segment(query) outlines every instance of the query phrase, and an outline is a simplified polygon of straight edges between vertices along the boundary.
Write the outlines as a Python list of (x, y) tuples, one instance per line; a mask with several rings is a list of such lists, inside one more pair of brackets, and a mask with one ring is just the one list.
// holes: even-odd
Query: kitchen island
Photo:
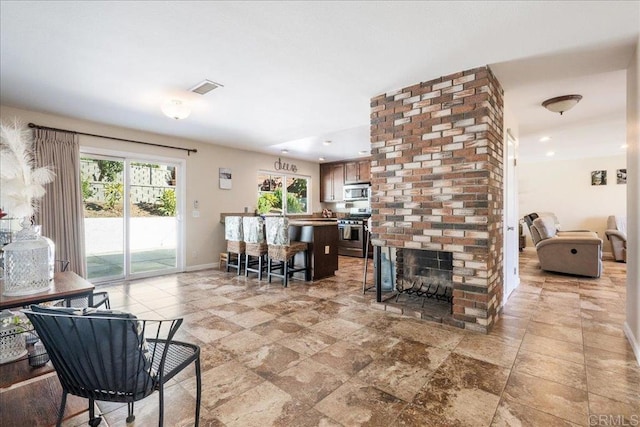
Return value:
[[(326, 220), (320, 219), (316, 220), (308, 219), (290, 220), (289, 233), (289, 239), (309, 243), (309, 255), (311, 270), (311, 280), (318, 280), (327, 277), (333, 276), (338, 269), (338, 230), (336, 220)], [(297, 254), (296, 263), (301, 265), (303, 261), (302, 254)]]
[[(333, 276), (338, 269), (338, 227), (336, 218), (308, 217), (301, 217), (293, 216), (289, 218), (289, 235), (291, 240), (301, 241), (309, 244), (309, 260), (311, 268), (311, 280), (318, 280), (327, 277)], [(221, 213), (220, 221), (223, 225), (225, 216), (255, 216), (255, 214), (249, 213)], [(296, 255), (296, 264), (302, 265), (304, 261), (302, 253)], [(303, 273), (296, 273), (296, 277), (303, 277)]]

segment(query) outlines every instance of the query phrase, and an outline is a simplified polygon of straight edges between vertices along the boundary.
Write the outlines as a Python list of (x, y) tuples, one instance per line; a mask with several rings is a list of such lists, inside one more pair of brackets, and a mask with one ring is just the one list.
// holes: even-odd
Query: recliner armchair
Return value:
[(611, 242), (612, 252), (615, 260), (619, 262), (626, 262), (626, 256), (627, 252), (626, 249), (627, 245), (626, 224), (626, 217), (622, 216), (615, 216), (613, 215), (608, 217), (607, 224), (607, 228), (605, 232), (607, 239)]
[(540, 237), (535, 246), (542, 270), (591, 277), (600, 277), (602, 269), (602, 241), (595, 232), (583, 231), (575, 231), (558, 233), (556, 223), (552, 216), (541, 216), (533, 220), (530, 226), (533, 235)]
[(569, 230), (565, 231), (561, 230), (561, 227), (557, 217), (554, 213), (550, 212), (535, 212), (524, 216), (524, 220), (527, 225), (529, 229), (530, 233), (534, 246), (542, 239), (540, 235), (534, 226), (532, 229), (533, 221), (538, 218), (547, 218), (553, 222), (557, 235), (562, 236), (568, 236), (575, 235), (572, 233), (594, 233), (589, 230)]

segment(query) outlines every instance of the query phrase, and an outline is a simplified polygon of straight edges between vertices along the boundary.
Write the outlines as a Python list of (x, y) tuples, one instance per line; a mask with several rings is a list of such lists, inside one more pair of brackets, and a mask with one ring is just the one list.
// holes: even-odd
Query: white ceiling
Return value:
[[(369, 150), (369, 100), (378, 94), (465, 69), (489, 64), (505, 89), (506, 106), (519, 123), (521, 158), (528, 160), (544, 159), (544, 152), (553, 149), (557, 157), (581, 155), (611, 155), (624, 141), (625, 71), (637, 42), (640, 25), (639, 1), (499, 2), (323, 2), (137, 2), (9, 2), (0, 2), (0, 101), (4, 105), (51, 113), (179, 137), (277, 154), (284, 148), (289, 150), (287, 157), (317, 161), (320, 155), (332, 160), (358, 157), (359, 150)], [(583, 94), (582, 102), (561, 117), (539, 107), (543, 99), (570, 93)], [(192, 104), (192, 115), (181, 122), (165, 117), (159, 109), (164, 100), (179, 97)], [(187, 91), (205, 78), (225, 85), (202, 97)], [(536, 140), (545, 133), (554, 138), (543, 145)]]

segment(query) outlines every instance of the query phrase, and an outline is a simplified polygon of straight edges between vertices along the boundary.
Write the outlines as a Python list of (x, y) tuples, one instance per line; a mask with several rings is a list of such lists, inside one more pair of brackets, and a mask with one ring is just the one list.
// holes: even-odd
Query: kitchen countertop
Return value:
[(289, 225), (292, 226), (337, 226), (337, 219), (324, 219), (318, 218), (320, 219), (312, 219), (290, 220)]
[[(309, 225), (318, 225), (316, 223), (323, 222), (327, 222), (331, 224), (336, 224), (338, 218), (335, 217), (329, 218), (306, 216), (294, 216), (287, 216), (291, 222), (308, 221), (312, 222), (315, 224), (306, 224)], [(240, 217), (249, 216), (257, 216), (252, 212), (248, 213), (220, 213), (220, 223), (224, 224), (226, 216), (242, 216)]]

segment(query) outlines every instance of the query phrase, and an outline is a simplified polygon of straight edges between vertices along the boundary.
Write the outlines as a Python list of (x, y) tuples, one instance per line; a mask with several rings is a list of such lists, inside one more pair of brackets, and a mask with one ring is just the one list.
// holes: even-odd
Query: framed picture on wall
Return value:
[(231, 189), (232, 187), (232, 170), (229, 168), (219, 168), (219, 185), (220, 189)]
[(605, 170), (598, 170), (596, 171), (592, 171), (591, 174), (591, 185), (607, 185), (607, 171)]
[(626, 168), (624, 169), (618, 169), (616, 172), (616, 183), (619, 184), (626, 184), (627, 182), (627, 172)]

